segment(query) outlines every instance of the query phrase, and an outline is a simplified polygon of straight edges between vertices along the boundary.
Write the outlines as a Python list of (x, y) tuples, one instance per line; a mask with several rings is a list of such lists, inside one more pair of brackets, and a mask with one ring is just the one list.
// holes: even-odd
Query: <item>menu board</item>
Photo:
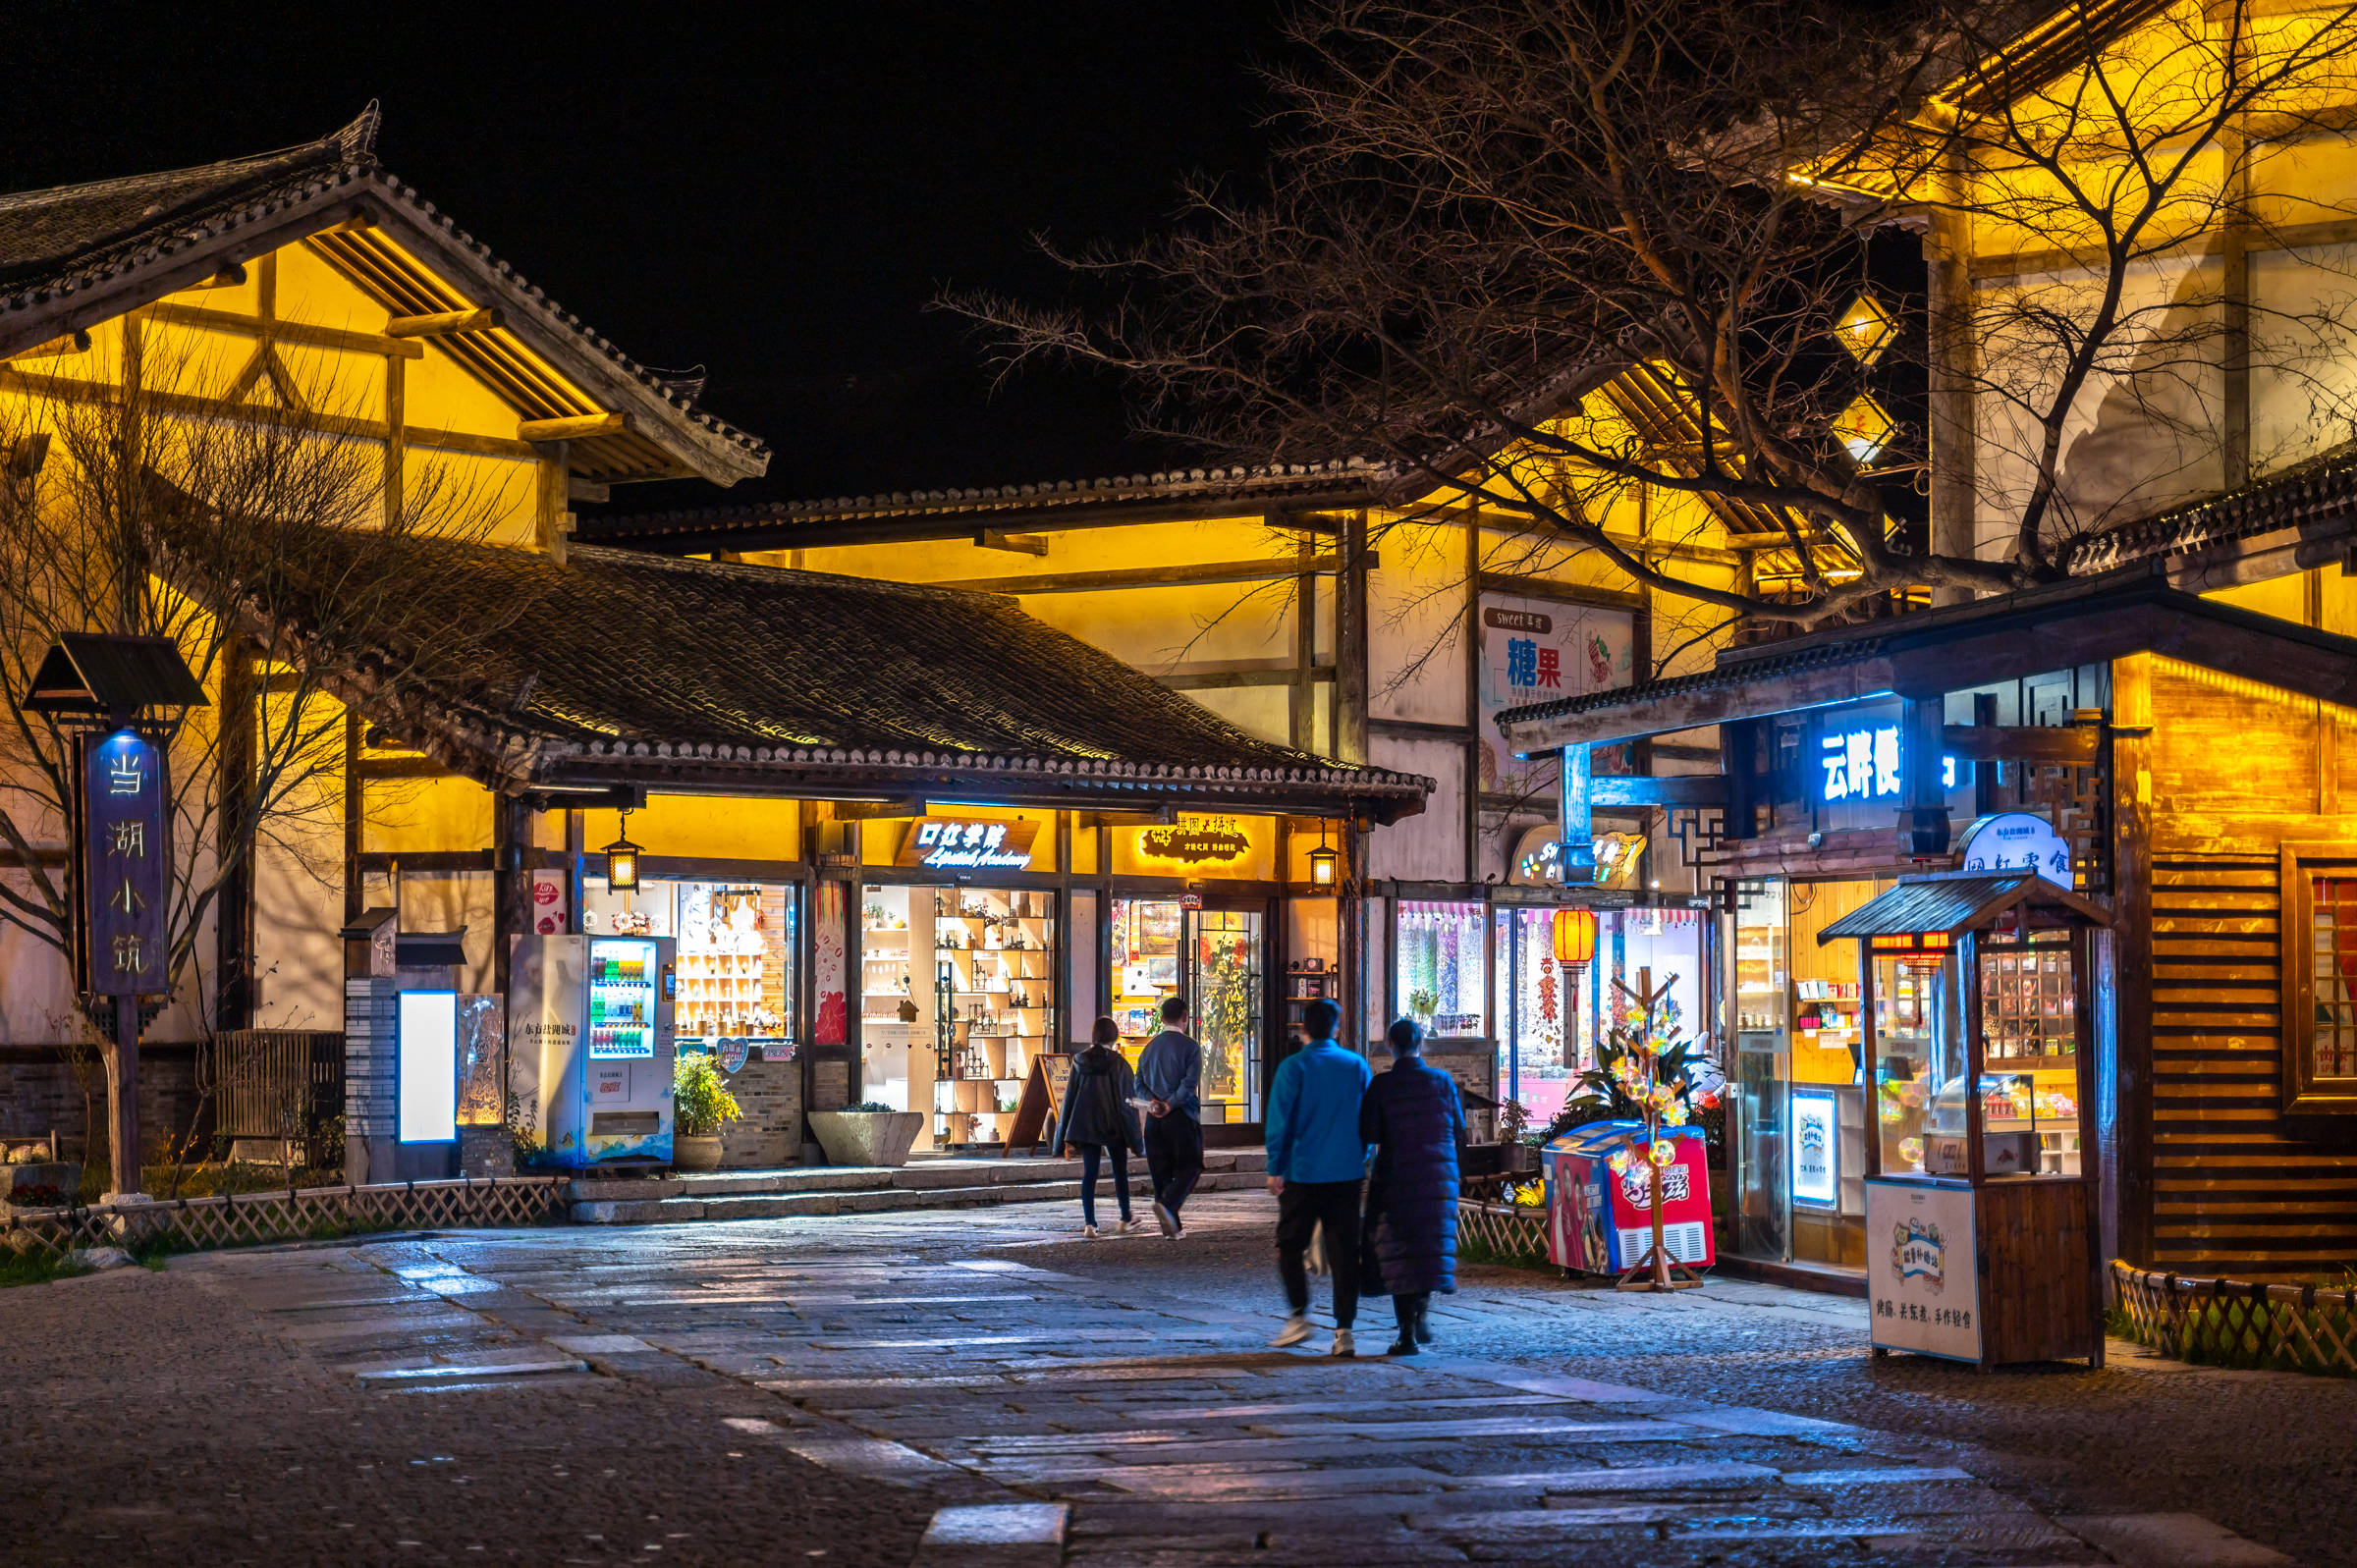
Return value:
[(1866, 1240), (1870, 1300), (1870, 1343), (1879, 1348), (1905, 1350), (1978, 1363), (1983, 1353), (1973, 1190), (1958, 1184), (1871, 1179), (1866, 1182)]

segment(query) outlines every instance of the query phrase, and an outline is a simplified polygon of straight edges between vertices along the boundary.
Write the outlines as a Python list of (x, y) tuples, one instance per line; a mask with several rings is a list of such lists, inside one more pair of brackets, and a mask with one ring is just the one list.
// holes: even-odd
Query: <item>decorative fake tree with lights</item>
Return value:
[(1663, 1133), (1688, 1125), (1696, 1110), (1717, 1107), (1718, 1091), (1697, 1088), (1697, 1069), (1706, 1062), (1684, 1036), (1678, 1009), (1670, 997), (1675, 975), (1654, 987), (1650, 969), (1639, 969), (1635, 988), (1615, 980), (1619, 1003), (1597, 1066), (1580, 1076), (1584, 1094), (1565, 1110), (1587, 1120), (1641, 1121), (1644, 1131), (1609, 1157), (1615, 1176), (1625, 1176), (1641, 1160), (1647, 1166), (1651, 1188), (1651, 1243), (1648, 1256), (1621, 1278), (1621, 1287), (1664, 1291), (1701, 1284), (1700, 1277), (1669, 1257), (1663, 1227), (1663, 1170), (1676, 1161), (1675, 1138)]

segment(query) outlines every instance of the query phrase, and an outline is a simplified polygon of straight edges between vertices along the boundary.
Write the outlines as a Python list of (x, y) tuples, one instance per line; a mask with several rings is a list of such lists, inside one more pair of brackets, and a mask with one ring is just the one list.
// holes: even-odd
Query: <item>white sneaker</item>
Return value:
[(1332, 1356), (1345, 1358), (1353, 1358), (1355, 1354), (1352, 1330), (1346, 1327), (1337, 1327), (1331, 1351)]
[(1082, 1228), (1082, 1236), (1087, 1239), (1097, 1239), (1099, 1235), (1098, 1227), (1093, 1224), (1084, 1224)]
[(1119, 1229), (1125, 1234), (1134, 1234), (1144, 1229), (1144, 1220), (1132, 1217), (1122, 1220)]
[(1273, 1347), (1284, 1348), (1301, 1344), (1310, 1337), (1312, 1330), (1309, 1322), (1302, 1316), (1290, 1316), (1271, 1343)]
[(1159, 1227), (1166, 1238), (1174, 1238), (1180, 1233), (1180, 1228), (1177, 1216), (1158, 1200), (1153, 1205), (1154, 1215)]

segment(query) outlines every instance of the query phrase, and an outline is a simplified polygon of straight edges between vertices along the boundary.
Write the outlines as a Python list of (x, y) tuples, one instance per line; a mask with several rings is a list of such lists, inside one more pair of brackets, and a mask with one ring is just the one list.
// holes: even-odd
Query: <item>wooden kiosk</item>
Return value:
[(1824, 930), (1819, 940), (1855, 939), (1860, 948), (1869, 1118), (1865, 1149), (1867, 1269), (1874, 1352), (1905, 1350), (1990, 1366), (2080, 1356), (2100, 1367), (2104, 1350), (2097, 1160), (2085, 1110), (2095, 1105), (2091, 1053), (2091, 928), (2110, 924), (2103, 908), (2025, 870), (1912, 877)]

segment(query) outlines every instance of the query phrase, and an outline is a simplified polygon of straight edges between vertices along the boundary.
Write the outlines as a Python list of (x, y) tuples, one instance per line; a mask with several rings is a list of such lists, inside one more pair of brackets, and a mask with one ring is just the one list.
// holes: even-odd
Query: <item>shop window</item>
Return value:
[(2282, 1104), (2285, 1110), (2309, 1113), (2357, 1114), (2357, 862), (2301, 859), (2288, 848), (2282, 852)]
[(1402, 900), (1398, 903), (1396, 1003), (1399, 1013), (1423, 1021), (1432, 1035), (1443, 1038), (1472, 1038), (1486, 1035), (1484, 905), (1480, 903)]

